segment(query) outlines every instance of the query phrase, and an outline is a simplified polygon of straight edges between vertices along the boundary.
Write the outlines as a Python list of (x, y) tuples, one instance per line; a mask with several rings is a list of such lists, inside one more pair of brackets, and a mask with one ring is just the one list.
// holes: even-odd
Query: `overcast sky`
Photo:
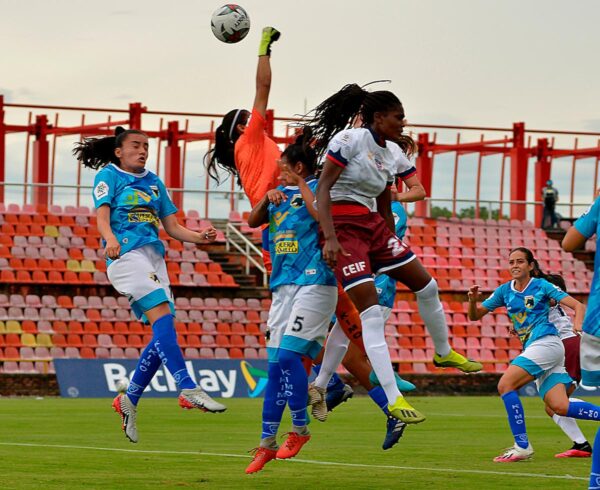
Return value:
[(554, 0), (369, 0), (242, 0), (253, 25), (247, 38), (237, 45), (225, 45), (214, 38), (210, 29), (210, 15), (222, 2), (209, 1), (105, 0), (97, 3), (86, 0), (0, 0), (0, 92), (9, 102), (117, 107), (126, 107), (129, 102), (140, 101), (153, 110), (173, 110), (221, 113), (235, 107), (252, 105), (257, 47), (262, 25), (274, 25), (282, 31), (282, 37), (272, 50), (273, 84), (270, 104), (278, 115), (293, 115), (313, 106), (346, 83), (391, 78), (389, 88), (403, 100), (409, 121), (420, 123), (509, 126), (516, 121), (525, 121), (528, 127), (579, 130), (600, 130), (599, 64), (598, 60), (600, 4), (597, 0), (558, 1)]

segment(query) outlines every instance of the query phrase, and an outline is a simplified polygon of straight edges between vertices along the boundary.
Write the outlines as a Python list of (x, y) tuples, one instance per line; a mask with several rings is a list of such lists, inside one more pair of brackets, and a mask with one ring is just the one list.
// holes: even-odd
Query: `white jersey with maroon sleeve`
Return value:
[(573, 329), (573, 324), (570, 318), (562, 308), (559, 303), (556, 306), (550, 307), (548, 319), (551, 323), (555, 325), (556, 329), (558, 330), (558, 334), (561, 340), (575, 336), (577, 336)]
[[(367, 207), (372, 211), (376, 210), (376, 198), (385, 190), (386, 186), (392, 184), (397, 174), (405, 173), (404, 179), (413, 174), (415, 170), (396, 143), (382, 140), (368, 128), (354, 128), (339, 132), (329, 143), (326, 158), (344, 169), (340, 176), (331, 189), (330, 193), (332, 202), (339, 201), (354, 201)], [(409, 171), (407, 164), (411, 167), (413, 171)]]
[(400, 146), (395, 143), (387, 141), (387, 143), (389, 146), (396, 161), (396, 176), (403, 181), (416, 174), (416, 168), (410, 161)]

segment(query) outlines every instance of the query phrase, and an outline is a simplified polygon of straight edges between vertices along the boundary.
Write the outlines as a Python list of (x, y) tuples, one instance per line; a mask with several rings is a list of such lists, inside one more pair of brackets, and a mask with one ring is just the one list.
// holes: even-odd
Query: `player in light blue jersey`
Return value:
[(76, 145), (73, 153), (84, 166), (97, 170), (101, 168), (95, 178), (93, 196), (97, 214), (97, 225), (104, 242), (108, 278), (117, 291), (128, 297), (134, 313), (152, 326), (153, 338), (142, 353), (126, 394), (120, 394), (113, 400), (113, 407), (120, 416), (126, 437), (132, 442), (139, 442), (136, 422), (138, 401), (162, 362), (172, 375), (180, 389), (179, 404), (185, 409), (197, 408), (203, 411), (222, 412), (227, 407), (211, 399), (189, 376), (177, 339), (174, 323), (174, 303), (164, 258), (165, 249), (158, 235), (160, 222), (171, 237), (196, 244), (216, 239), (216, 229), (209, 227), (199, 233), (179, 225), (175, 216), (177, 209), (171, 200), (162, 181), (146, 168), (148, 153), (148, 138), (142, 131), (117, 128), (113, 137), (89, 138)]
[(574, 326), (577, 330), (581, 325), (585, 311), (582, 304), (544, 279), (533, 277), (532, 272), (540, 269), (531, 251), (521, 247), (511, 250), (509, 258), (509, 270), (513, 280), (500, 286), (478, 307), (478, 286), (472, 286), (469, 291), (469, 318), (474, 321), (479, 320), (488, 313), (504, 306), (513, 324), (512, 328), (523, 344), (524, 351), (513, 360), (499, 381), (498, 389), (506, 408), (509, 423), (516, 444), (494, 459), (495, 462), (515, 462), (531, 458), (533, 451), (526, 432), (524, 411), (516, 390), (535, 380), (540, 395), (547, 407), (557, 415), (580, 419), (600, 421), (600, 407), (584, 401), (569, 400), (566, 389), (573, 383), (564, 366), (564, 348), (555, 325), (549, 321), (550, 299), (575, 310)]
[[(600, 247), (597, 240), (600, 235), (600, 197), (597, 197), (589, 208), (574, 224), (567, 232), (562, 242), (563, 250), (570, 252), (582, 248), (587, 240), (595, 234), (597, 243), (594, 261), (594, 273), (587, 304), (587, 309), (582, 329), (583, 330), (580, 347), (582, 384), (588, 386), (600, 386)], [(600, 451), (596, 449), (600, 447), (600, 429), (598, 429), (595, 439), (589, 488), (600, 489)]]
[[(294, 457), (310, 438), (306, 405), (308, 394), (308, 379), (302, 357), (313, 358), (320, 352), (326, 336), (330, 318), (334, 314), (337, 298), (336, 280), (332, 271), (323, 261), (318, 236), (318, 217), (314, 202), (314, 192), (317, 182), (314, 176), (316, 156), (310, 145), (311, 132), (307, 129), (283, 152), (280, 164), (282, 185), (270, 191), (252, 210), (248, 220), (249, 226), (256, 227), (268, 223), (270, 254), (273, 267), (270, 283), (273, 298), (268, 320), (268, 337), (267, 350), (269, 359), (268, 382), (265, 391), (261, 440), (252, 461), (245, 471), (249, 474), (259, 471), (273, 458), (284, 459)], [(284, 445), (277, 447), (276, 437), (286, 403), (289, 407), (293, 426)]]

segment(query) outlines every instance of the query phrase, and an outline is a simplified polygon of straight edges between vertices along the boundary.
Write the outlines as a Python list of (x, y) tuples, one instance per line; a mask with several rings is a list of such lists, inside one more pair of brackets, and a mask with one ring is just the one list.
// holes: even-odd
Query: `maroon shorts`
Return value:
[(373, 281), (373, 275), (393, 269), (403, 265), (414, 259), (415, 255), (406, 244), (391, 232), (383, 218), (377, 213), (369, 212), (361, 215), (346, 216), (334, 214), (333, 219), (337, 238), (340, 244), (350, 256), (339, 255), (334, 273), (345, 290), (364, 282)]
[(567, 372), (572, 379), (577, 382), (581, 381), (580, 351), (580, 336), (576, 335), (562, 340), (565, 351), (565, 367)]

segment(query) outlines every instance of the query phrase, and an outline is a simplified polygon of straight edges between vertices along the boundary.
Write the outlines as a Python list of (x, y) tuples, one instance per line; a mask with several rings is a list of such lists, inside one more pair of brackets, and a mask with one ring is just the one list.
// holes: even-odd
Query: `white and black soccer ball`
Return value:
[(216, 38), (225, 43), (237, 43), (246, 37), (250, 29), (250, 20), (246, 11), (240, 6), (236, 4), (226, 4), (215, 11), (212, 16), (211, 21), (211, 25), (212, 31)]
[(121, 393), (125, 393), (127, 390), (129, 386), (129, 381), (128, 379), (124, 377), (116, 381), (115, 386), (117, 392)]

